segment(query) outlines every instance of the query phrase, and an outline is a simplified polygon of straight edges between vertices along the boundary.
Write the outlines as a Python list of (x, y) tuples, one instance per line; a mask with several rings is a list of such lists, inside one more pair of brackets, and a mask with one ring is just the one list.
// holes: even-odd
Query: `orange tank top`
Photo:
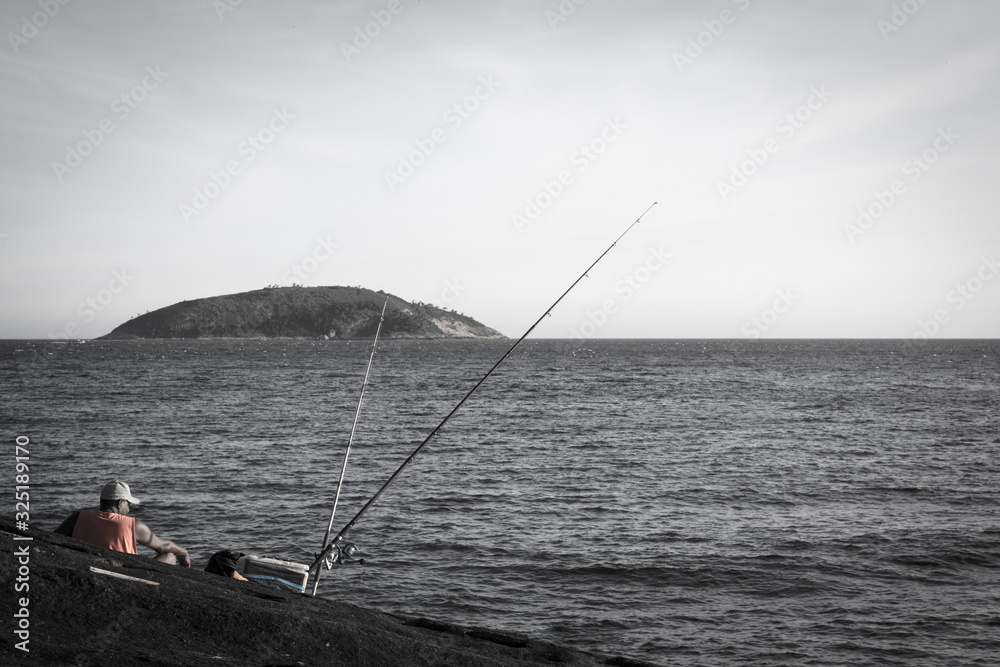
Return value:
[(137, 555), (135, 528), (135, 519), (126, 515), (96, 510), (84, 510), (79, 513), (72, 537), (92, 544), (109, 548), (113, 550)]

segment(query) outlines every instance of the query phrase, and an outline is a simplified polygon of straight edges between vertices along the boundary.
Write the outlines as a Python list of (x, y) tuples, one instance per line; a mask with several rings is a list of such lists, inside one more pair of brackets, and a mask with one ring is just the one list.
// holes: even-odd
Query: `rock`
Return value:
[[(13, 556), (0, 559), (0, 571), (10, 593), (21, 567), (27, 568), (28, 590), (14, 593), (0, 645), (1, 664), (100, 666), (104, 665), (199, 666), (289, 665), (388, 666), (446, 665), (493, 666), (547, 665), (592, 666), (607, 664), (646, 664), (620, 658), (609, 658), (564, 648), (518, 635), (424, 619), (407, 619), (317, 597), (311, 597), (257, 581), (239, 581), (203, 571), (197, 564), (191, 569), (157, 563), (148, 557), (122, 554), (43, 530), (16, 530), (10, 519), (0, 518), (0, 549)], [(28, 654), (14, 647), (20, 640), (11, 625), (22, 596), (28, 600)], [(118, 578), (90, 570), (92, 566), (145, 581)], [(15, 536), (30, 536), (32, 540), (15, 540)], [(27, 557), (16, 555), (26, 547)]]

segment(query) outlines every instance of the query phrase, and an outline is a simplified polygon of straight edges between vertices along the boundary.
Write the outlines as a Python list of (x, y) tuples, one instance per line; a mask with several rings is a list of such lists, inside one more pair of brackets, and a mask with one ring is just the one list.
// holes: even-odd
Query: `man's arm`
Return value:
[(66, 519), (55, 529), (55, 533), (67, 536), (72, 537), (75, 526), (80, 514), (79, 510)]
[(188, 552), (171, 541), (161, 539), (153, 533), (145, 523), (137, 519), (135, 523), (135, 531), (137, 543), (150, 548), (159, 553), (171, 553), (177, 556), (179, 563), (187, 568), (191, 566), (190, 558)]

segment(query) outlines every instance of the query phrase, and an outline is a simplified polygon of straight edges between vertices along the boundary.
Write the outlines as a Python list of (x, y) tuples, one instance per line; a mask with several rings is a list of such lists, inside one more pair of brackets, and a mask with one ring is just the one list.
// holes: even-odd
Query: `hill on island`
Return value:
[(505, 338), (502, 334), (464, 315), (419, 302), (408, 302), (396, 296), (359, 287), (271, 287), (254, 291), (185, 301), (138, 316), (119, 326), (101, 339), (174, 338), (322, 338), (345, 339), (374, 338), (383, 304), (388, 299), (381, 336), (387, 338)]

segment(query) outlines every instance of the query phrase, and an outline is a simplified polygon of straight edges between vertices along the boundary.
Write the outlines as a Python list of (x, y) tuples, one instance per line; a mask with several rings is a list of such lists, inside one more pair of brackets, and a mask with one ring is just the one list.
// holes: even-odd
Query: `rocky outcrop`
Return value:
[[(643, 665), (647, 663), (572, 650), (518, 634), (461, 625), (424, 618), (405, 618), (368, 610), (340, 601), (298, 594), (286, 588), (257, 581), (239, 581), (203, 571), (205, 563), (196, 561), (191, 569), (159, 563), (148, 557), (115, 552), (43, 530), (18, 528), (7, 517), (0, 517), (0, 550), (12, 556), (0, 558), (0, 576), (11, 593), (0, 655), (0, 664), (62, 667), (66, 665), (140, 665), (152, 667), (200, 667), (313, 665), (419, 667), (445, 665), (516, 667), (559, 664), (568, 667), (597, 667), (601, 665)], [(14, 591), (15, 577), (24, 584)]]

